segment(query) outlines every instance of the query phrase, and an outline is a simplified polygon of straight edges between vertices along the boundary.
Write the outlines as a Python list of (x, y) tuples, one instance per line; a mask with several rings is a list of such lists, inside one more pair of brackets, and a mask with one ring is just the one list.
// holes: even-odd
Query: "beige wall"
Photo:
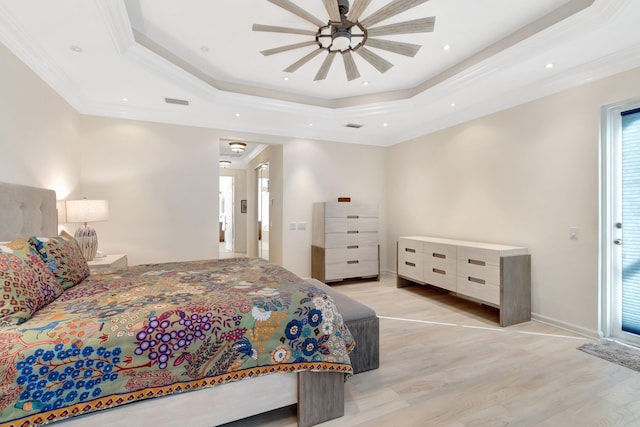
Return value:
[[(351, 197), (353, 201), (360, 201), (378, 204), (380, 215), (379, 223), (382, 258), (381, 265), (383, 269), (389, 267), (386, 256), (386, 222), (385, 155), (386, 149), (381, 147), (302, 140), (290, 142), (284, 145), (284, 260), (284, 266), (303, 276), (309, 276), (311, 268), (312, 205), (314, 202), (335, 201), (340, 196)], [(306, 223), (306, 230), (289, 230), (290, 223)]]
[(107, 118), (83, 117), (81, 129), (83, 142), (82, 155), (82, 192), (85, 197), (110, 200), (110, 216), (108, 221), (94, 224), (100, 240), (99, 249), (109, 253), (127, 253), (130, 264), (210, 258), (218, 257), (218, 180), (219, 136), (215, 131), (208, 129)]
[[(265, 135), (246, 135), (247, 139), (281, 143), (265, 153), (272, 165), (275, 201), (275, 219), (279, 231), (272, 230), (274, 260), (304, 277), (310, 273), (311, 203), (345, 196), (379, 203), (383, 269), (394, 269), (396, 237), (408, 234), (421, 234), (525, 245), (531, 250), (533, 270), (533, 310), (536, 317), (591, 334), (598, 329), (598, 143), (599, 107), (614, 102), (640, 96), (640, 69), (636, 69), (388, 148), (296, 140), (271, 141)], [(7, 50), (0, 45), (0, 88), (3, 98), (0, 107), (0, 180), (57, 189), (60, 196), (108, 198), (111, 206), (110, 220), (96, 225), (102, 251), (127, 253), (132, 263), (216, 257), (218, 253), (218, 140), (232, 135), (224, 131), (114, 119), (81, 116)], [(253, 179), (250, 170), (247, 175), (247, 196), (251, 213)], [(579, 227), (579, 240), (569, 240), (569, 227)], [(307, 223), (307, 230), (289, 230), (289, 223)], [(255, 232), (247, 215), (247, 236)], [(253, 239), (246, 237), (250, 254)]]
[(0, 136), (0, 181), (43, 187), (56, 190), (58, 197), (63, 198), (77, 190), (80, 178), (80, 140), (78, 132), (79, 114), (28, 68), (1, 44), (0, 45)]
[[(592, 83), (388, 148), (387, 184), (389, 237), (387, 263), (394, 262), (393, 246), (399, 236), (420, 234), (527, 246), (532, 254), (532, 309), (538, 318), (596, 335), (598, 324), (598, 178), (599, 110), (602, 105), (640, 95), (640, 68), (626, 73)], [(579, 228), (579, 240), (570, 240), (569, 227)]]

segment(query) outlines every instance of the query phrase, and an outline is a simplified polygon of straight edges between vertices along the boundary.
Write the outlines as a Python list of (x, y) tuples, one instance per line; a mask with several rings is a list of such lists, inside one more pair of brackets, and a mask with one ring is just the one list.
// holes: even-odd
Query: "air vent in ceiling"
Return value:
[(346, 127), (351, 128), (358, 129), (363, 127), (364, 126), (359, 124), (347, 123), (349, 124), (345, 125)]
[(173, 104), (187, 106), (189, 105), (189, 101), (188, 100), (184, 100), (172, 98), (169, 98), (165, 97), (165, 102), (169, 104)]

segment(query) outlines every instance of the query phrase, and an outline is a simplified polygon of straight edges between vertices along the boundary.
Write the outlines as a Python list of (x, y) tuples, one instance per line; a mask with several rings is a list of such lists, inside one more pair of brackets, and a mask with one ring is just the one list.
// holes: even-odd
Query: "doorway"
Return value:
[(614, 105), (603, 108), (602, 117), (601, 160), (601, 197), (600, 252), (601, 277), (600, 282), (601, 316), (601, 335), (640, 347), (640, 99)]
[(234, 253), (235, 244), (234, 209), (234, 196), (235, 178), (232, 176), (219, 176), (219, 253), (221, 258), (227, 255)]
[(258, 257), (269, 260), (270, 219), (270, 203), (269, 180), (269, 162), (265, 162), (258, 166), (256, 170), (257, 182), (257, 205), (258, 209), (257, 216), (257, 223)]

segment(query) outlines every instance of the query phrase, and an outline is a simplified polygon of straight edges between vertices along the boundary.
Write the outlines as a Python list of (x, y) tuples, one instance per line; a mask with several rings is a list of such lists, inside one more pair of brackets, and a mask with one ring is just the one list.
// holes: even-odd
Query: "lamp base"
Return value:
[(75, 232), (74, 236), (78, 243), (80, 247), (81, 251), (83, 255), (87, 261), (91, 261), (95, 256), (97, 251), (98, 243), (97, 235), (95, 229), (87, 225), (85, 225), (78, 228)]

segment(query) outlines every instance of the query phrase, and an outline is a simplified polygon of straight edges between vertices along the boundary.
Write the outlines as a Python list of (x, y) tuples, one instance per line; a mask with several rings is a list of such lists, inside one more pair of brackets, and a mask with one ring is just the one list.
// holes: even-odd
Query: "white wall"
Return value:
[(64, 198), (75, 190), (79, 184), (80, 176), (79, 160), (80, 156), (80, 139), (78, 133), (79, 114), (28, 68), (1, 44), (0, 45), (0, 135), (0, 181), (47, 188), (56, 190), (58, 198)]
[[(626, 73), (592, 83), (391, 147), (388, 151), (388, 179), (387, 183), (389, 238), (387, 263), (395, 262), (393, 247), (398, 236), (421, 234), (527, 246), (532, 256), (532, 308), (537, 318), (595, 335), (598, 327), (598, 180), (599, 109), (603, 105), (640, 95), (640, 68)], [(569, 227), (579, 227), (579, 240), (569, 240)]]
[[(301, 276), (310, 276), (311, 267), (312, 207), (313, 202), (336, 201), (339, 196), (351, 197), (353, 201), (360, 201), (378, 204), (380, 216), (381, 269), (388, 268), (386, 236), (386, 210), (385, 157), (386, 149), (381, 147), (301, 140), (284, 143), (284, 232), (283, 236), (284, 244), (283, 265)], [(288, 229), (291, 222), (296, 223), (304, 222), (307, 226), (305, 231)]]
[(218, 257), (218, 180), (219, 136), (215, 131), (208, 129), (107, 118), (84, 116), (81, 123), (82, 143), (82, 195), (88, 198), (107, 199), (110, 205), (110, 216), (108, 221), (94, 224), (99, 237), (99, 248), (108, 253), (127, 253), (130, 264), (214, 258)]

